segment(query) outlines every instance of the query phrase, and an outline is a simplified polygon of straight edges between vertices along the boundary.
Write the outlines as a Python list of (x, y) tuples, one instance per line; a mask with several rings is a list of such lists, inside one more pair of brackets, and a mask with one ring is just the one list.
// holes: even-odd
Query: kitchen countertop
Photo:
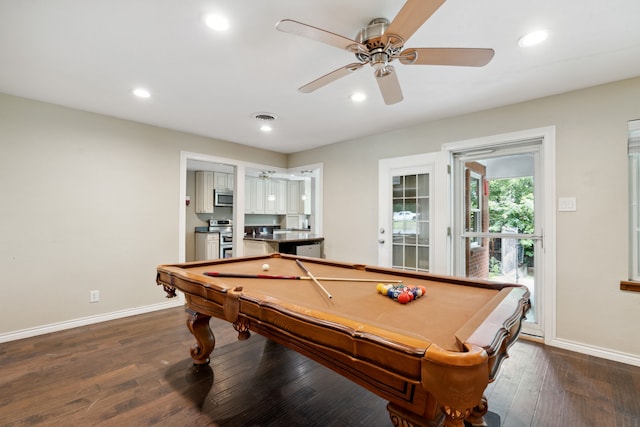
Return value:
[(264, 234), (248, 235), (244, 237), (244, 240), (266, 241), (278, 243), (301, 242), (323, 241), (324, 237), (309, 232), (301, 231), (287, 231), (289, 232), (284, 232), (272, 234)]

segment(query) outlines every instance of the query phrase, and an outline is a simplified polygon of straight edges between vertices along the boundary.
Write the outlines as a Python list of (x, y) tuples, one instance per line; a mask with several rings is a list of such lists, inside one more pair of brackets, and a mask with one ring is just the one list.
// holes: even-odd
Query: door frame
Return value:
[[(553, 339), (556, 335), (556, 207), (556, 195), (555, 126), (543, 127), (465, 140), (443, 144), (442, 149), (451, 165), (454, 152), (487, 148), (499, 145), (507, 146), (511, 143), (521, 142), (526, 140), (541, 139), (541, 151), (542, 171), (544, 179), (542, 191), (544, 198), (544, 205), (543, 210), (544, 220), (541, 228), (544, 233), (544, 244), (541, 251), (544, 265), (544, 270), (542, 274), (542, 286), (539, 293), (541, 304), (540, 316), (538, 320), (545, 342)], [(453, 224), (453, 210), (451, 197), (449, 201), (450, 220)], [(451, 194), (453, 190), (453, 176), (449, 175)], [(453, 259), (453, 245), (450, 245), (449, 258)]]

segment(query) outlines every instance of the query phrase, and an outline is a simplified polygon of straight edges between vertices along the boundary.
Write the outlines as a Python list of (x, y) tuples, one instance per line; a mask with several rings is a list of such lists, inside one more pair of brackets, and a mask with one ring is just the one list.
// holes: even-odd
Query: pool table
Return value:
[[(188, 315), (187, 325), (197, 341), (190, 351), (195, 364), (207, 364), (215, 345), (215, 338), (209, 326), (211, 316), (227, 320), (237, 330), (239, 339), (247, 339), (253, 331), (309, 357), (387, 400), (392, 424), (396, 426), (464, 426), (464, 420), (474, 425), (483, 425), (488, 406), (483, 391), (495, 377), (508, 348), (518, 337), (523, 319), (530, 305), (528, 289), (523, 286), (355, 264), (275, 253), (270, 255), (234, 258), (158, 266), (156, 283), (162, 286), (168, 297), (176, 297), (176, 289), (184, 293)], [(404, 305), (378, 292), (377, 283), (399, 281), (408, 286), (424, 286), (426, 293)], [(224, 277), (229, 274), (251, 277)]]

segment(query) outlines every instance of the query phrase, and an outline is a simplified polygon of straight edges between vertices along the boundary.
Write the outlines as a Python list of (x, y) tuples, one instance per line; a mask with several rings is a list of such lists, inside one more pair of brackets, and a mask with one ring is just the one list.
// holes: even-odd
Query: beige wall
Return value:
[[(640, 78), (629, 80), (478, 113), (412, 126), (399, 130), (291, 155), (284, 155), (4, 95), (0, 95), (0, 267), (3, 277), (0, 304), (0, 334), (7, 332), (163, 302), (164, 297), (154, 284), (155, 265), (178, 260), (179, 154), (181, 150), (283, 167), (323, 163), (324, 228), (326, 257), (373, 264), (377, 262), (377, 172), (379, 159), (439, 150), (442, 143), (556, 125), (557, 196), (576, 196), (578, 212), (557, 214), (557, 334), (560, 338), (640, 358), (640, 341), (636, 339), (640, 316), (640, 294), (619, 291), (619, 280), (627, 278), (627, 187), (626, 122), (640, 117)], [(90, 289), (101, 289), (101, 303), (87, 303)]]
[[(640, 325), (640, 294), (620, 291), (619, 280), (627, 278), (628, 235), (627, 159), (626, 155), (627, 121), (640, 118), (640, 78), (624, 81), (477, 113), (405, 128), (400, 130), (290, 155), (289, 167), (316, 162), (324, 163), (325, 251), (328, 258), (347, 259), (371, 264), (377, 262), (377, 172), (379, 159), (440, 150), (442, 144), (493, 135), (556, 125), (556, 196), (576, 196), (577, 212), (561, 212), (556, 214), (557, 236), (557, 338), (640, 358), (640, 342), (637, 338)], [(332, 212), (348, 212), (349, 216), (332, 214)]]
[[(178, 232), (179, 196), (180, 151), (186, 151), (283, 167), (287, 165), (285, 155), (24, 99), (0, 94), (0, 271), (2, 275), (2, 292), (0, 298), (0, 334), (166, 302), (162, 291), (155, 284), (155, 269), (158, 264), (178, 261)], [(101, 290), (101, 302), (89, 304), (89, 290)]]

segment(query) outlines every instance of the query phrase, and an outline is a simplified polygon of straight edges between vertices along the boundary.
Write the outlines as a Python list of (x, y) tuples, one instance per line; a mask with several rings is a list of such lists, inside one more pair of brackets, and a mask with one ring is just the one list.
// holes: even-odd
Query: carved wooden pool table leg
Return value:
[(187, 325), (196, 340), (196, 344), (190, 348), (191, 357), (196, 365), (208, 364), (210, 360), (209, 357), (215, 346), (215, 337), (209, 325), (210, 316), (187, 309)]
[(404, 409), (392, 403), (388, 403), (387, 407), (393, 427), (441, 427), (444, 416), (439, 410), (438, 415), (434, 420), (427, 420), (414, 413)]
[(472, 410), (465, 420), (465, 421), (469, 423), (475, 427), (486, 427), (487, 424), (484, 418), (488, 411), (488, 404), (486, 396), (483, 396), (479, 404), (475, 407)]
[(464, 421), (470, 411), (469, 410), (463, 411), (447, 406), (442, 406), (446, 416), (442, 427), (464, 427)]
[(387, 409), (394, 427), (436, 427), (440, 426), (445, 427), (464, 427), (465, 421), (471, 424), (475, 427), (486, 426), (484, 416), (487, 412), (488, 407), (486, 397), (483, 396), (482, 401), (474, 408), (470, 410), (462, 411), (449, 407), (443, 405), (441, 414), (433, 420), (427, 420), (413, 413), (399, 407), (391, 403), (387, 404)]

